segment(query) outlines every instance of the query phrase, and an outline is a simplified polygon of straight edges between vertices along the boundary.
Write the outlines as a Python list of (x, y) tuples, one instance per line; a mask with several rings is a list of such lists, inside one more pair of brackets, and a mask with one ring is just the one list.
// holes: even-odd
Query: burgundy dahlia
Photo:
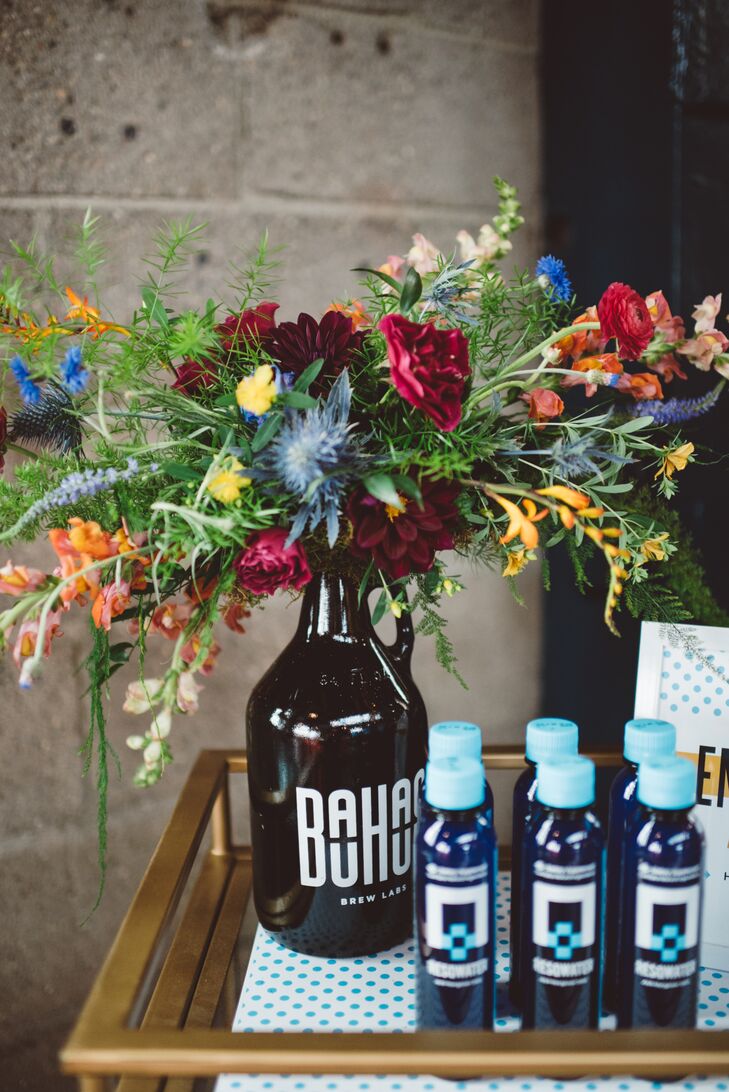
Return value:
[(279, 324), (271, 334), (269, 351), (281, 366), (282, 371), (299, 375), (316, 359), (324, 359), (324, 364), (314, 390), (322, 391), (324, 385), (322, 380), (332, 380), (349, 365), (354, 354), (362, 348), (364, 334), (354, 331), (351, 317), (335, 311), (327, 311), (319, 322), (306, 313), (300, 313), (296, 322), (286, 322)]
[(433, 567), (436, 551), (453, 548), (453, 532), (459, 517), (455, 502), (461, 488), (454, 482), (424, 478), (420, 482), (423, 504), (422, 509), (415, 500), (401, 497), (404, 508), (399, 510), (376, 499), (360, 488), (350, 497), (347, 508), (347, 515), (353, 526), (353, 539), (350, 548), (355, 555), (365, 558), (373, 557), (377, 567), (395, 579), (407, 576), (413, 572), (426, 572)]
[(177, 378), (172, 385), (173, 389), (181, 391), (188, 395), (192, 395), (201, 390), (212, 386), (217, 382), (218, 368), (217, 363), (207, 358), (198, 361), (191, 358), (183, 361), (176, 369)]

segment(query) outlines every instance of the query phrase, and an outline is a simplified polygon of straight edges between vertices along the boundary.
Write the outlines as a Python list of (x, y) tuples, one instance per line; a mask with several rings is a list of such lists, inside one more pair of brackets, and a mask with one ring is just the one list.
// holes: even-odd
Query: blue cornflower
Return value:
[(73, 346), (67, 350), (63, 363), (60, 367), (62, 383), (72, 395), (83, 393), (88, 383), (91, 374), (81, 366), (82, 354), (80, 347)]
[(40, 400), (41, 394), (41, 387), (30, 378), (30, 373), (28, 369), (20, 356), (16, 354), (10, 361), (10, 368), (18, 384), (23, 402), (27, 405), (35, 404)]
[(287, 540), (287, 547), (299, 537), (307, 527), (312, 531), (325, 519), (329, 544), (332, 548), (339, 533), (339, 510), (342, 491), (346, 483), (363, 467), (365, 458), (351, 434), (353, 426), (348, 424), (351, 396), (348, 374), (345, 369), (333, 384), (325, 405), (301, 412), (290, 412), (276, 438), (259, 456), (251, 472), (258, 480), (275, 480), (301, 501)]
[(535, 268), (535, 275), (541, 286), (551, 295), (564, 302), (569, 302), (573, 295), (573, 288), (564, 263), (562, 260), (551, 255), (544, 255), (538, 261)]
[(639, 401), (630, 407), (629, 412), (631, 416), (636, 417), (651, 415), (654, 425), (680, 425), (691, 421), (711, 411), (715, 407), (724, 385), (721, 381), (713, 387), (707, 394), (699, 397), (683, 399), (673, 398), (665, 401), (657, 400)]

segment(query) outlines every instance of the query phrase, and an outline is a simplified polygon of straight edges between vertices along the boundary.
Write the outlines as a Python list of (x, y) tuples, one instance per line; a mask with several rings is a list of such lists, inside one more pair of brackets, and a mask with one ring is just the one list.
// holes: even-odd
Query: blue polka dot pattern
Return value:
[[(410, 942), (375, 957), (335, 960), (301, 956), (282, 947), (259, 926), (233, 1025), (235, 1031), (307, 1032), (318, 1031), (347, 1031), (407, 1033), (415, 1028), (413, 946)], [(424, 1092), (528, 1092), (648, 1092), (652, 1089), (668, 1092), (729, 1092), (727, 1077), (694, 1077), (668, 1084), (630, 1078), (597, 1078), (564, 1082), (536, 1078), (492, 1078), (452, 1081), (426, 1076), (368, 1076), (227, 1075), (218, 1079), (215, 1092)], [(702, 970), (699, 1022), (701, 1028), (729, 1029), (729, 973)], [(499, 880), (496, 919), (496, 977), (503, 984), (509, 977), (508, 923), (510, 906), (509, 876), (501, 874)], [(516, 1016), (499, 1015), (495, 1029), (506, 1032), (519, 1028)], [(605, 1018), (601, 1026), (607, 1029), (614, 1026), (614, 1017)]]

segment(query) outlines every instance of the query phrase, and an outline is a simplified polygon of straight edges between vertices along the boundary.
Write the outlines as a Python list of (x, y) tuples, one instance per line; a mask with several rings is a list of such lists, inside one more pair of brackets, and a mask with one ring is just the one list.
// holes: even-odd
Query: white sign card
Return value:
[(665, 719), (675, 724), (677, 731), (677, 750), (697, 765), (697, 807), (695, 813), (706, 834), (706, 864), (701, 959), (704, 966), (729, 971), (729, 933), (726, 926), (729, 909), (729, 628), (643, 622), (641, 632), (635, 707), (635, 716)]

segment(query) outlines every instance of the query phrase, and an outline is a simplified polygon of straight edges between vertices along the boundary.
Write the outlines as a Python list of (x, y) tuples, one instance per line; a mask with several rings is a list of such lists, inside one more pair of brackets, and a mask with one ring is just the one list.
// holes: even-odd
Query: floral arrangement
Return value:
[[(147, 727), (126, 741), (143, 756), (136, 783), (156, 782), (171, 759), (170, 719), (196, 712), (201, 684), (217, 658), (216, 622), (242, 634), (250, 609), (281, 588), (298, 593), (318, 570), (334, 568), (357, 579), (361, 596), (380, 589), (373, 617), (415, 610), (421, 631), (435, 635), (440, 662), (455, 672), (455, 659), (437, 604), (462, 588), (457, 575), (446, 572), (442, 550), (498, 567), (510, 581), (538, 556), (558, 543), (565, 540), (582, 583), (591, 554), (604, 560), (607, 583), (604, 620), (613, 631), (620, 604), (658, 618), (687, 617), (669, 577), (678, 559), (674, 519), (665, 508), (697, 449), (677, 431), (714, 407), (729, 376), (729, 339), (715, 327), (722, 296), (707, 296), (695, 309), (692, 336), (659, 290), (645, 297), (623, 283), (610, 284), (597, 304), (578, 312), (563, 261), (546, 255), (531, 272), (507, 277), (499, 270), (522, 219), (515, 189), (496, 179), (500, 212), (474, 237), (459, 231), (453, 253), (444, 254), (420, 234), (405, 257), (391, 256), (378, 269), (362, 270), (361, 298), (332, 303), (323, 316), (280, 321), (265, 238), (250, 265), (233, 269), (232, 301), (186, 309), (179, 303), (178, 276), (198, 244), (201, 230), (188, 224), (166, 226), (149, 261), (138, 308), (122, 325), (110, 319), (97, 295), (96, 274), (104, 259), (96, 219), (86, 214), (74, 253), (80, 271), (72, 289), (59, 280), (53, 260), (17, 243), (0, 280), (0, 333), (3, 376), (0, 447), (18, 454), (13, 476), (0, 480), (0, 537), (6, 541), (47, 537), (57, 562), (47, 572), (9, 561), (0, 570), (0, 589), (11, 601), (0, 617), (0, 634), (28, 688), (57, 643), (67, 611), (89, 611), (91, 724), (85, 751), (86, 768), (97, 753), (103, 830), (108, 755), (103, 702), (109, 677), (135, 657), (139, 667), (126, 692), (125, 711), (147, 717)], [(699, 398), (667, 397), (692, 367), (716, 379)], [(155, 639), (169, 642), (170, 656), (160, 677), (145, 674), (145, 649)]]

